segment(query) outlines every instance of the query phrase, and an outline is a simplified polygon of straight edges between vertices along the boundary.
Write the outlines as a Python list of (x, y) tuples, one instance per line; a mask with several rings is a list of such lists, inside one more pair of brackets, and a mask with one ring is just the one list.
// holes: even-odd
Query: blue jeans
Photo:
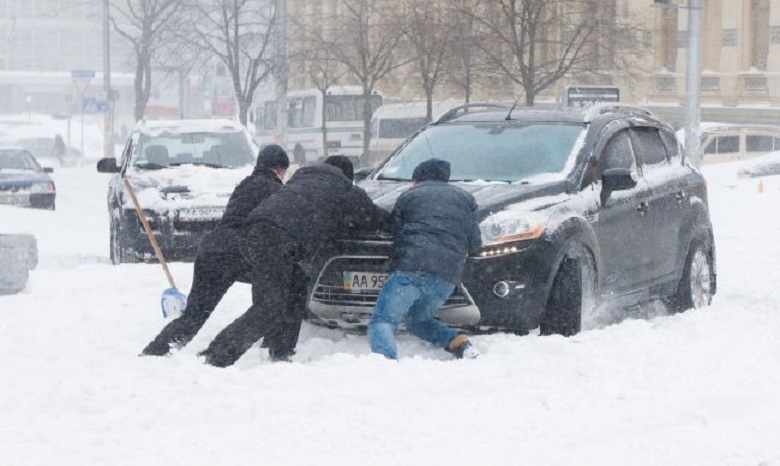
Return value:
[(378, 296), (374, 312), (368, 327), (368, 338), (372, 351), (394, 359), (398, 358), (395, 340), (395, 333), (402, 318), (408, 331), (414, 335), (439, 347), (445, 348), (458, 333), (435, 318), (437, 311), (451, 294), (454, 288), (453, 284), (433, 274), (422, 274), (399, 271), (391, 273)]

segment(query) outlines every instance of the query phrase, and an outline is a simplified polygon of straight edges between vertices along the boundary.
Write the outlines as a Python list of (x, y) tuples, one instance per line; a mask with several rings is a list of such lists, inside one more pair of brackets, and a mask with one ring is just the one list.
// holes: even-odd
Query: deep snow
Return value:
[[(446, 353), (406, 336), (400, 337), (401, 361), (396, 363), (371, 355), (364, 336), (305, 325), (294, 363), (272, 364), (263, 350), (254, 347), (233, 368), (219, 369), (206, 366), (194, 355), (225, 325), (243, 312), (250, 302), (249, 286), (235, 284), (191, 345), (169, 358), (139, 358), (138, 353), (164, 324), (159, 307), (160, 293), (168, 286), (159, 264), (111, 266), (108, 261), (108, 214), (104, 203), (108, 178), (89, 167), (57, 169), (53, 175), (58, 189), (58, 211), (46, 212), (0, 206), (0, 232), (28, 231), (37, 235), (41, 261), (22, 294), (0, 297), (0, 466), (184, 465), (514, 465), (519, 464), (678, 465), (780, 465), (780, 271), (779, 220), (780, 177), (764, 178), (764, 193), (757, 192), (758, 179), (736, 179), (738, 163), (706, 167), (718, 255), (719, 291), (711, 308), (669, 316), (648, 311), (608, 327), (584, 332), (572, 338), (481, 334), (473, 339), (483, 355), (476, 361), (452, 361)], [(192, 264), (173, 263), (172, 272), (180, 289), (190, 290)]]

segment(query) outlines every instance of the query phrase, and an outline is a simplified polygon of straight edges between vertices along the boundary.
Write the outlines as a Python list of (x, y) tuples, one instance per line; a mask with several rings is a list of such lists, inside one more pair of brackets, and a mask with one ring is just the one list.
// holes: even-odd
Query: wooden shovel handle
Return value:
[(146, 217), (139, 203), (132, 187), (127, 178), (122, 178), (123, 184), (129, 195), (146, 234), (154, 250), (158, 260), (162, 266), (167, 278), (169, 284), (171, 288), (176, 288), (173, 279), (163, 255)]

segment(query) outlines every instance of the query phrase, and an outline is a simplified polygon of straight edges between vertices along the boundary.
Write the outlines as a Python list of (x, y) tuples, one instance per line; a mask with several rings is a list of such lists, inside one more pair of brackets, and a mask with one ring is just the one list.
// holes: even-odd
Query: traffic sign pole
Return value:
[(91, 81), (95, 76), (95, 70), (71, 70), (71, 76), (74, 84), (79, 94), (79, 101), (81, 108), (81, 142), (80, 146), (82, 159), (85, 155), (84, 150), (84, 101), (85, 93)]

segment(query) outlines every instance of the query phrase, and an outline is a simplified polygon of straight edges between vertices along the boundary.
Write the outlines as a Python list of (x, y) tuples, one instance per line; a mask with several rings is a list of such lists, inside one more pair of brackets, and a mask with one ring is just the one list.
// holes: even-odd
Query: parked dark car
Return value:
[(42, 168), (33, 156), (26, 150), (19, 147), (6, 146), (0, 148), (0, 204), (24, 206), (51, 210), (55, 210), (56, 198), (56, 186), (49, 174), (53, 172), (52, 168)]
[[(709, 305), (716, 288), (715, 253), (705, 182), (700, 172), (684, 159), (673, 129), (643, 109), (602, 103), (589, 109), (511, 108), (497, 105), (473, 104), (454, 108), (410, 137), (360, 183), (378, 204), (391, 210), (398, 196), (411, 186), (412, 171), (421, 162), (434, 156), (451, 162), (451, 182), (475, 195), (480, 210), (483, 245), (480, 255), (469, 259), (464, 277), (441, 311), (440, 318), (451, 325), (480, 330), (507, 330), (522, 333), (539, 327), (541, 333), (570, 335), (598, 323), (600, 313), (661, 299), (674, 311)], [(342, 241), (342, 250), (327, 261), (314, 286), (308, 303), (316, 322), (331, 326), (364, 327), (388, 272), (390, 237), (374, 233), (362, 239)]]
[(194, 260), (199, 242), (219, 221), (235, 186), (252, 171), (258, 150), (244, 126), (228, 120), (170, 120), (140, 122), (131, 133), (118, 162), (115, 158), (102, 158), (97, 165), (98, 172), (117, 174), (110, 179), (107, 204), (110, 217), (110, 257), (113, 264), (155, 260), (155, 255), (130, 198), (123, 184), (125, 178), (130, 182), (166, 259), (187, 261)]

